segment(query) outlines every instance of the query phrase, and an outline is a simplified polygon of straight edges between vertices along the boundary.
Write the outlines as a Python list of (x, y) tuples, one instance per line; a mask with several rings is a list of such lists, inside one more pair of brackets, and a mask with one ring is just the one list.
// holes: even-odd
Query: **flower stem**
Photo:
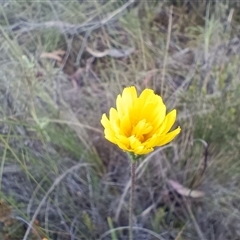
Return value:
[(133, 240), (133, 214), (134, 198), (135, 182), (135, 176), (136, 164), (137, 163), (133, 162), (131, 164), (131, 184), (130, 201), (129, 218), (129, 240)]

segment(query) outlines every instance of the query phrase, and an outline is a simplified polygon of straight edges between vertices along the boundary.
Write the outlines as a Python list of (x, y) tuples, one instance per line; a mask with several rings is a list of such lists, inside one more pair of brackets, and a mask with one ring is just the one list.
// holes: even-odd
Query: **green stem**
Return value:
[(135, 182), (135, 177), (136, 163), (132, 161), (131, 164), (131, 184), (130, 201), (129, 218), (129, 240), (133, 240), (133, 214), (134, 198)]

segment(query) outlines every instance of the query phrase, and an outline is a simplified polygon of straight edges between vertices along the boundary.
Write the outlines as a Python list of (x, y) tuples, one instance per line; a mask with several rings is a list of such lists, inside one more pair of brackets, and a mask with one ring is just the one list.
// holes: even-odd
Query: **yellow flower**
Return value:
[(111, 107), (109, 114), (109, 120), (105, 114), (102, 115), (101, 123), (105, 129), (104, 132), (106, 139), (115, 144), (120, 148), (125, 151), (134, 153), (136, 155), (146, 154), (154, 150), (154, 147), (165, 145), (174, 139), (181, 131), (180, 127), (177, 127), (174, 131), (169, 132), (173, 125), (176, 119), (176, 109), (173, 110), (166, 115), (166, 107), (160, 96), (155, 94), (152, 89), (145, 89), (138, 98), (135, 86), (130, 87), (127, 87), (123, 90), (122, 95), (118, 95), (116, 102), (116, 109)]

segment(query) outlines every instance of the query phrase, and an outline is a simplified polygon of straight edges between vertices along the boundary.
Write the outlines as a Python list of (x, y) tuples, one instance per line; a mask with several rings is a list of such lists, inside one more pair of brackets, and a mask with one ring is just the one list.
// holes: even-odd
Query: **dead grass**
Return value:
[[(154, 239), (206, 239), (215, 240), (238, 239), (240, 235), (239, 228), (239, 120), (239, 62), (240, 40), (237, 35), (239, 17), (233, 6), (222, 3), (209, 4), (203, 2), (185, 3), (179, 1), (172, 6), (173, 15), (169, 19), (170, 4), (156, 1), (135, 3), (124, 1), (119, 2), (103, 1), (68, 1), (25, 2), (11, 1), (0, 6), (0, 120), (0, 150), (2, 158), (0, 170), (0, 238), (6, 240), (31, 239), (96, 239), (128, 239), (128, 217), (129, 163), (126, 155), (104, 139), (99, 119), (114, 104), (115, 98), (124, 86), (135, 85), (139, 90), (150, 87), (163, 96), (169, 110), (177, 107), (182, 133), (172, 144), (156, 151), (145, 158), (138, 164), (135, 206), (135, 238), (139, 240)], [(170, 178), (187, 188), (204, 192), (205, 196), (200, 198), (181, 195), (169, 185)], [(43, 52), (51, 53), (52, 58), (41, 58)], [(62, 55), (54, 56), (57, 50), (65, 51)], [(126, 54), (120, 57), (113, 57), (120, 54)]]

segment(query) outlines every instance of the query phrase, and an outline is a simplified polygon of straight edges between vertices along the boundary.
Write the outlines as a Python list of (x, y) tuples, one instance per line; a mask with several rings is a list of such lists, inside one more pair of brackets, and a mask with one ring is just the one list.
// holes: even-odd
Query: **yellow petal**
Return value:
[(142, 107), (139, 115), (139, 119), (147, 119), (147, 121), (151, 122), (152, 120), (152, 116), (153, 116), (155, 112), (154, 111), (156, 107), (155, 103), (151, 102), (146, 102), (145, 104), (144, 102), (144, 107)]
[(120, 125), (121, 133), (123, 133), (126, 137), (127, 135), (127, 137), (131, 135), (132, 127), (129, 117), (129, 115), (127, 115), (123, 116), (120, 120)]
[(114, 133), (111, 128), (106, 128), (104, 131), (105, 138), (111, 142), (116, 144), (116, 138)]
[(125, 110), (124, 103), (123, 103), (121, 95), (120, 94), (117, 96), (116, 103), (116, 107), (120, 117), (123, 117), (125, 114)]
[(180, 133), (181, 129), (179, 126), (178, 128), (170, 132), (165, 135), (159, 137), (157, 143), (156, 141), (156, 146), (161, 146), (166, 144), (173, 140), (176, 136)]
[(147, 89), (143, 90), (144, 91), (140, 94), (139, 98), (144, 100), (145, 102), (150, 101), (154, 94), (153, 90), (149, 89)]
[(101, 124), (102, 124), (104, 128), (106, 128), (110, 127), (110, 123), (108, 118), (107, 118), (106, 114), (103, 114), (101, 120)]
[(141, 147), (141, 142), (134, 136), (133, 136), (129, 137), (129, 138), (131, 150), (132, 148), (134, 151), (134, 149), (139, 147), (140, 145)]
[(129, 112), (130, 122), (131, 120), (132, 125), (134, 125), (140, 120), (141, 120), (140, 118), (141, 112), (145, 103), (144, 102), (143, 100), (138, 98), (138, 99), (135, 100), (132, 107)]
[(120, 129), (119, 125), (120, 123), (117, 110), (115, 108), (111, 108), (109, 114), (109, 122), (110, 120), (111, 128), (112, 128), (114, 132), (119, 133), (120, 133)]
[(130, 86), (132, 87), (128, 87), (124, 88), (122, 95), (122, 98), (129, 98), (130, 101), (134, 101), (137, 97), (137, 92), (135, 86)]
[(156, 134), (155, 134), (145, 142), (143, 143), (146, 149), (147, 148), (152, 148), (156, 146), (156, 141), (157, 143), (158, 138)]
[(128, 137), (124, 136), (119, 134), (120, 135), (116, 135), (117, 142), (120, 142), (126, 146), (126, 148), (129, 148), (130, 144), (130, 141)]
[(133, 86), (129, 87), (126, 87), (123, 91), (122, 96), (122, 100), (125, 105), (124, 107), (128, 107), (127, 106), (131, 107), (133, 104), (133, 103), (137, 98), (137, 92), (135, 87)]
[(152, 117), (151, 123), (154, 129), (154, 131), (159, 128), (159, 127), (163, 122), (165, 118), (166, 114), (166, 107), (165, 105), (161, 105), (157, 107), (155, 107), (155, 109), (151, 117)]
[(116, 104), (117, 110), (119, 114), (119, 117), (123, 117), (124, 115), (129, 114), (129, 112), (132, 107), (132, 106), (137, 98), (137, 92), (135, 87), (134, 86), (128, 87), (124, 88), (123, 93), (122, 91), (122, 96), (120, 95), (119, 94), (116, 100)]
[(122, 142), (119, 141), (115, 144), (119, 145), (117, 146), (124, 151), (129, 151), (129, 148), (125, 146)]
[(132, 151), (137, 155), (138, 155), (145, 154), (143, 153), (145, 149), (144, 148), (143, 146), (139, 146)]
[(132, 135), (135, 135), (138, 139), (138, 137), (148, 133), (152, 130), (152, 126), (149, 123), (148, 124), (144, 118), (143, 120), (139, 121), (136, 126), (133, 127), (132, 131)]
[(109, 117), (110, 122), (112, 123), (113, 122), (117, 122), (119, 119), (117, 110), (114, 108), (110, 108)]
[(147, 154), (153, 151), (155, 149), (151, 148), (142, 148), (142, 146), (136, 149), (135, 150), (135, 154), (140, 155)]
[(164, 120), (164, 121), (160, 127), (158, 132), (159, 136), (160, 134), (163, 135), (169, 132), (169, 131), (172, 127), (175, 122), (176, 118), (176, 109), (173, 110), (167, 114)]

